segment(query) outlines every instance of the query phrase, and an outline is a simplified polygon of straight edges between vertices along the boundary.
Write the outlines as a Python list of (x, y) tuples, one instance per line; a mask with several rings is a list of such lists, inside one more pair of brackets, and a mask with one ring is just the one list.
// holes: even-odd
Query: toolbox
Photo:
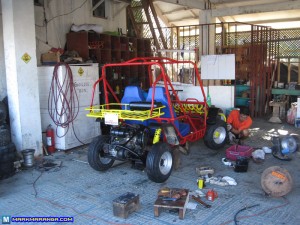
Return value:
[(140, 204), (139, 195), (132, 193), (128, 192), (124, 194), (113, 200), (113, 212), (114, 216), (123, 218), (125, 219), (132, 213), (139, 210), (140, 208)]
[(239, 145), (234, 145), (226, 149), (226, 158), (233, 161), (236, 161), (237, 157), (245, 157), (250, 158), (253, 151), (253, 148), (251, 146)]

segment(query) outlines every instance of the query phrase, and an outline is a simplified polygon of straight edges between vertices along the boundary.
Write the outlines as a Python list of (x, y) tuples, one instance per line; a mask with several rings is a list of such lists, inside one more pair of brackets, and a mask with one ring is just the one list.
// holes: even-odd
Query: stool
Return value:
[(140, 208), (140, 206), (139, 195), (134, 194), (132, 193), (128, 192), (124, 194), (113, 200), (113, 212), (114, 216), (120, 217), (126, 219), (131, 213), (139, 210)]
[[(184, 219), (186, 208), (187, 204), (189, 200), (189, 191), (188, 189), (184, 189), (184, 190), (187, 194), (188, 195), (184, 196), (179, 199), (175, 201), (166, 201), (159, 197), (157, 199), (154, 204), (154, 215), (157, 217), (159, 217), (161, 212), (163, 208), (169, 209), (177, 209), (179, 214), (179, 219)], [(170, 190), (173, 191), (178, 191), (181, 189), (174, 188)]]
[(287, 103), (286, 101), (282, 102), (278, 102), (270, 101), (269, 104), (269, 106), (273, 107), (273, 111), (272, 116), (269, 120), (269, 122), (276, 123), (282, 123), (281, 118), (280, 120), (280, 116), (282, 119), (285, 115), (285, 111), (286, 103)]

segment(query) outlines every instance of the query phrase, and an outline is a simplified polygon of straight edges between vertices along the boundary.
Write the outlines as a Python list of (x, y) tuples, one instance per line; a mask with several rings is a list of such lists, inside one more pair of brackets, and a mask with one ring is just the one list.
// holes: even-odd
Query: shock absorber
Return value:
[(153, 144), (157, 143), (158, 142), (159, 142), (162, 129), (160, 128), (159, 128), (155, 130), (155, 132), (153, 140)]

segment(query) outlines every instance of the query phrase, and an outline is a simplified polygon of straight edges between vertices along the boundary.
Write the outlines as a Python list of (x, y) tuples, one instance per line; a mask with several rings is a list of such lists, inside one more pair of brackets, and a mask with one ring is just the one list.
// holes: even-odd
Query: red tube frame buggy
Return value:
[[(155, 182), (164, 182), (171, 174), (173, 167), (173, 148), (178, 147), (182, 151), (188, 153), (187, 142), (193, 142), (203, 138), (205, 143), (209, 148), (218, 149), (225, 145), (227, 137), (226, 125), (225, 121), (221, 120), (218, 115), (220, 109), (214, 108), (209, 108), (206, 102), (206, 98), (202, 82), (196, 64), (190, 61), (179, 61), (168, 58), (150, 57), (136, 58), (125, 62), (106, 64), (102, 67), (102, 75), (94, 84), (91, 105), (86, 109), (90, 111), (87, 116), (101, 119), (112, 126), (108, 135), (102, 135), (96, 138), (89, 146), (88, 159), (89, 163), (94, 170), (102, 171), (106, 170), (112, 166), (115, 160), (129, 160), (135, 165), (139, 165), (143, 168), (146, 167), (147, 174), (150, 179)], [(129, 86), (125, 88), (124, 95), (120, 99), (108, 81), (108, 73), (115, 69), (133, 67), (145, 67), (148, 73), (149, 90), (146, 98), (143, 98), (142, 90), (137, 86)], [(167, 73), (167, 68), (174, 67), (179, 67), (188, 66), (194, 72), (195, 78), (194, 83), (198, 83), (199, 90), (195, 94), (197, 98), (189, 98), (182, 100), (178, 97), (178, 92), (174, 87)], [(93, 106), (94, 94), (99, 85), (102, 87), (105, 104), (97, 106)]]

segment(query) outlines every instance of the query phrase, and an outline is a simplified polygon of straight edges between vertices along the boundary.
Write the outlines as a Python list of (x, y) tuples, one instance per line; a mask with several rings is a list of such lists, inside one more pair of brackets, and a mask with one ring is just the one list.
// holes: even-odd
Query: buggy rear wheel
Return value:
[(208, 125), (204, 139), (204, 142), (206, 146), (212, 149), (214, 149), (216, 150), (221, 148), (226, 144), (227, 136), (226, 124), (225, 121), (221, 120), (217, 120), (216, 124)]
[(96, 137), (89, 146), (88, 153), (88, 161), (90, 166), (94, 169), (98, 171), (104, 171), (108, 169), (113, 165), (114, 161), (113, 159), (104, 157), (104, 145), (110, 141), (110, 136), (106, 135), (103, 135)]
[(150, 151), (147, 156), (146, 163), (146, 167), (148, 178), (153, 181), (157, 183), (161, 183), (167, 180), (171, 174), (173, 167), (173, 156), (171, 150), (171, 146), (166, 143), (158, 142), (160, 143), (157, 143), (152, 146)]

